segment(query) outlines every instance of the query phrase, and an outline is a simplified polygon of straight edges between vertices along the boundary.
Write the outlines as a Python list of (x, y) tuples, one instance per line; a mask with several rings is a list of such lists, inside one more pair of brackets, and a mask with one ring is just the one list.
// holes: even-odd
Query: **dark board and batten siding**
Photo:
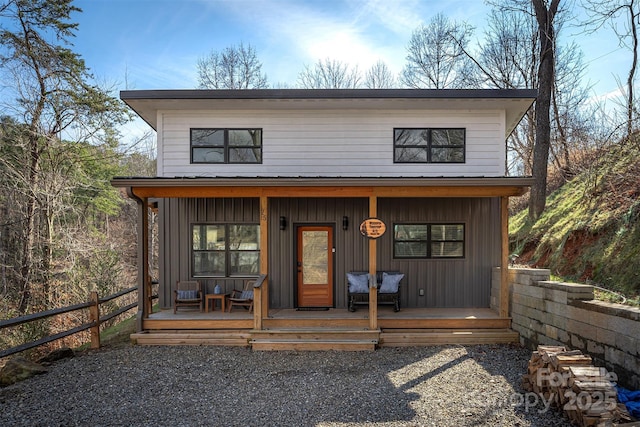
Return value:
[[(378, 217), (387, 224), (387, 232), (377, 242), (377, 264), (379, 270), (397, 270), (405, 273), (401, 301), (403, 307), (489, 307), (491, 268), (500, 264), (500, 199), (492, 198), (382, 199), (378, 200)], [(365, 198), (270, 198), (269, 203), (269, 245), (269, 304), (271, 308), (295, 308), (295, 255), (296, 225), (334, 225), (334, 261), (334, 306), (340, 308), (346, 308), (346, 272), (368, 270), (368, 240), (359, 233), (359, 225), (368, 215), (369, 200)], [(165, 199), (160, 201), (160, 224), (166, 224), (160, 231), (160, 260), (161, 282), (160, 305), (165, 308), (171, 306), (171, 295), (177, 280), (190, 278), (190, 224), (208, 222), (259, 223), (259, 198), (243, 199)], [(465, 259), (435, 260), (393, 260), (393, 223), (465, 223)], [(232, 289), (241, 287), (244, 278), (213, 279), (200, 279), (210, 292), (217, 282), (228, 292)], [(279, 219), (282, 215), (287, 218), (286, 230), (279, 230)], [(348, 230), (342, 230), (342, 219), (346, 215), (349, 219)], [(419, 295), (419, 289), (424, 289), (424, 296)]]
[[(274, 198), (269, 200), (269, 245), (270, 261), (269, 265), (270, 287), (270, 306), (274, 308), (291, 308), (295, 306), (295, 288), (296, 284), (295, 255), (296, 226), (305, 225), (332, 225), (334, 229), (334, 244), (335, 248), (334, 261), (334, 307), (346, 308), (345, 272), (356, 270), (360, 271), (368, 269), (368, 244), (365, 238), (361, 236), (358, 228), (360, 223), (368, 215), (368, 199), (360, 198), (292, 198)], [(279, 230), (278, 221), (280, 216), (286, 216), (288, 224), (285, 231)], [(343, 231), (342, 220), (345, 215), (349, 218), (349, 228)]]
[[(471, 198), (467, 199), (445, 198), (433, 198), (429, 199), (378, 199), (378, 217), (387, 224), (387, 233), (377, 240), (377, 264), (379, 270), (396, 270), (405, 273), (401, 298), (401, 306), (406, 307), (489, 307), (490, 299), (491, 268), (500, 264), (500, 204), (497, 198)], [(461, 259), (439, 259), (419, 260), (393, 259), (393, 223), (465, 223), (465, 257)], [(419, 289), (424, 289), (424, 296), (419, 295)]]
[[(172, 305), (172, 293), (175, 288), (176, 281), (193, 279), (191, 275), (191, 224), (198, 223), (244, 223), (259, 224), (259, 198), (185, 199), (159, 199), (159, 222), (161, 226), (159, 230), (159, 254), (160, 286), (159, 305), (165, 309)], [(225, 292), (229, 292), (233, 289), (242, 289), (244, 279), (239, 278), (195, 278), (202, 283), (204, 292), (212, 293), (216, 283), (220, 284)]]

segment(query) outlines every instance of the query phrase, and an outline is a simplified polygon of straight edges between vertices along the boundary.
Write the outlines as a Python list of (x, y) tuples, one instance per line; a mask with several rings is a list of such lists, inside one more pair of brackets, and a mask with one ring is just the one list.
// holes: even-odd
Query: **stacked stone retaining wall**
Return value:
[[(619, 304), (594, 300), (594, 288), (590, 285), (550, 281), (549, 270), (520, 268), (509, 268), (510, 314), (512, 318), (512, 328), (520, 334), (521, 343), (534, 350), (538, 345), (564, 345), (573, 349), (579, 349), (593, 358), (596, 365), (605, 367), (616, 374), (621, 385), (634, 389), (640, 389), (640, 309)], [(495, 307), (499, 306), (499, 289), (500, 277), (499, 268), (495, 268), (493, 274), (491, 306)]]

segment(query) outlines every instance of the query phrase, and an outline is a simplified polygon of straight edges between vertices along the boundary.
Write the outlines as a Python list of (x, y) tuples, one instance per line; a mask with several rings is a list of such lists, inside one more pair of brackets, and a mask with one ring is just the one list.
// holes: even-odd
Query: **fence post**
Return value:
[(146, 283), (146, 293), (145, 291), (147, 308), (146, 310), (147, 316), (152, 313), (153, 309), (153, 295), (152, 288), (153, 290), (151, 276), (148, 276)]
[(99, 303), (99, 299), (97, 291), (90, 291), (90, 298), (91, 306), (89, 307), (90, 313), (90, 320), (94, 325), (90, 328), (91, 340), (91, 348), (94, 349), (100, 348), (100, 324)]

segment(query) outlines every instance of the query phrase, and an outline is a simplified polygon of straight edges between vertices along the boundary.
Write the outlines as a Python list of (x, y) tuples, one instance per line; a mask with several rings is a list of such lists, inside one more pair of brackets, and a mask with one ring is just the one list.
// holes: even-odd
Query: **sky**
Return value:
[[(399, 73), (405, 64), (406, 48), (414, 30), (441, 12), (453, 21), (464, 21), (473, 26), (478, 39), (482, 39), (490, 9), (482, 0), (78, 0), (74, 3), (84, 11), (72, 14), (72, 20), (80, 24), (74, 40), (74, 51), (81, 55), (97, 79), (117, 89), (191, 89), (197, 87), (196, 61), (213, 51), (220, 51), (231, 45), (250, 44), (255, 49), (270, 83), (295, 85), (299, 73), (307, 66), (328, 58), (348, 63), (363, 72), (380, 59), (395, 73)], [(618, 42), (611, 30), (605, 27), (595, 34), (585, 34), (580, 28), (570, 27), (561, 33), (565, 40), (577, 43), (582, 48), (594, 97), (605, 97), (617, 90), (616, 75), (624, 82), (630, 64), (630, 51), (618, 47)], [(576, 8), (573, 15), (580, 16), (582, 12)]]
[(230, 45), (250, 44), (255, 48), (270, 82), (295, 84), (299, 72), (320, 59), (331, 58), (366, 69), (382, 58), (393, 71), (400, 71), (406, 55), (405, 47), (415, 29), (439, 12), (481, 23), (488, 9), (482, 1), (368, 0), (80, 0), (75, 3), (84, 11), (74, 17), (80, 25), (75, 45), (94, 72), (123, 80), (133, 89), (172, 88), (193, 88), (197, 86), (196, 61), (213, 50), (219, 51)]
[[(231, 45), (250, 44), (255, 48), (270, 82), (295, 84), (299, 72), (321, 59), (330, 58), (357, 65), (362, 72), (381, 59), (395, 72), (399, 72), (405, 63), (406, 47), (414, 30), (421, 24), (427, 24), (436, 13), (443, 13), (452, 20), (465, 21), (474, 26), (477, 37), (481, 37), (490, 9), (482, 0), (79, 0), (74, 3), (84, 11), (71, 16), (80, 25), (74, 43), (76, 52), (81, 54), (96, 76), (116, 83), (124, 89), (170, 89), (195, 88), (197, 84), (196, 62), (213, 50), (220, 51)], [(611, 82), (613, 73), (628, 69), (628, 65), (613, 59), (616, 53), (627, 53), (617, 47), (617, 41), (610, 30), (604, 29), (594, 35), (580, 34), (577, 28), (568, 28), (563, 34), (581, 44), (600, 95), (616, 88), (615, 81)]]

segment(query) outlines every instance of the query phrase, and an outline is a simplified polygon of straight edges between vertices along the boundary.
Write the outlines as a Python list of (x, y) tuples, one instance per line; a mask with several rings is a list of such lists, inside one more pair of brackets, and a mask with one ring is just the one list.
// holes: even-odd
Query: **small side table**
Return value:
[(221, 302), (221, 309), (223, 313), (225, 310), (226, 300), (229, 295), (228, 293), (222, 293), (220, 294), (206, 294), (205, 299), (205, 312), (209, 312), (209, 303), (211, 302), (212, 311), (215, 311), (215, 304), (216, 306), (215, 300), (220, 300)]

